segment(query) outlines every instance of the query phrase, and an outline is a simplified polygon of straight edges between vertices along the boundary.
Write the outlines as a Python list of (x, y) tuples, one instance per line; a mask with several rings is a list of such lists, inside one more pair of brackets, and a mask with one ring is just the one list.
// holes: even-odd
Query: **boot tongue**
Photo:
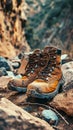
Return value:
[[(52, 76), (52, 73), (57, 66), (58, 65), (58, 61), (59, 63), (61, 62), (56, 60), (58, 60), (58, 58), (56, 58), (61, 56), (61, 50), (53, 47), (47, 47), (44, 49), (46, 53), (47, 52), (49, 55), (49, 59), (50, 57), (48, 64), (42, 72), (41, 71), (38, 77), (47, 81), (48, 78)], [(47, 50), (49, 51), (46, 51)]]
[(25, 75), (30, 76), (32, 74), (41, 72), (41, 70), (45, 68), (47, 66), (49, 59), (49, 54), (43, 51), (36, 50), (32, 53), (34, 54), (29, 55), (29, 59), (28, 63), (26, 67), (26, 70)]

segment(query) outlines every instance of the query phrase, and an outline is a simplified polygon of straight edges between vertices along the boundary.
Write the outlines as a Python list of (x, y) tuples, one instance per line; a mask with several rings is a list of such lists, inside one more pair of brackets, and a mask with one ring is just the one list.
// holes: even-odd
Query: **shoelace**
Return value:
[[(48, 78), (51, 77), (52, 73), (53, 72), (55, 68), (59, 67), (59, 62), (58, 65), (56, 61), (57, 55), (57, 49), (51, 47), (48, 52), (50, 57), (50, 59), (48, 63), (48, 64), (45, 69), (43, 69), (42, 73), (41, 71), (38, 77), (44, 80), (48, 81)], [(46, 49), (45, 50), (46, 52)]]
[(29, 75), (34, 73), (38, 71), (38, 69), (40, 73), (41, 69), (39, 68), (43, 68), (48, 65), (46, 65), (48, 62), (49, 58), (49, 54), (42, 52), (44, 53), (34, 53), (29, 55), (29, 60), (25, 70), (26, 70), (25, 76), (26, 75), (28, 75), (29, 77)]

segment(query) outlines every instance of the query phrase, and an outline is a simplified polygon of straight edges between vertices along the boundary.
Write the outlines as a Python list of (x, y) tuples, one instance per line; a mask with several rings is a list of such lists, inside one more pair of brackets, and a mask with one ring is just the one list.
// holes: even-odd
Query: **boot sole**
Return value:
[[(50, 100), (56, 96), (59, 92), (60, 88), (63, 86), (64, 82), (63, 78), (62, 80), (59, 81), (59, 84), (54, 92), (53, 92), (46, 94), (43, 93), (41, 94), (34, 90), (32, 90), (30, 96), (29, 95), (27, 96), (32, 97), (42, 99), (46, 99)], [(9, 85), (8, 84), (8, 88), (11, 90), (25, 93), (27, 90), (27, 88), (16, 87), (12, 85), (11, 86)]]
[(22, 92), (26, 92), (27, 90), (27, 88), (17, 87), (13, 86), (15, 85), (9, 84), (8, 85), (8, 89), (15, 91)]
[(59, 83), (55, 91), (47, 94), (41, 93), (43, 94), (41, 94), (34, 90), (31, 91), (30, 96), (29, 95), (27, 96), (37, 98), (41, 99), (45, 99), (50, 100), (56, 96), (59, 92), (60, 88), (62, 88), (63, 84), (64, 84), (64, 80), (62, 78), (59, 82)]

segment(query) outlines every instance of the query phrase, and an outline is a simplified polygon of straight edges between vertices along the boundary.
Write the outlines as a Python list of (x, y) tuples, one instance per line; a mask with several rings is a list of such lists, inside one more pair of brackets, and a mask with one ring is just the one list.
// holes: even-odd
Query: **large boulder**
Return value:
[[(68, 83), (69, 84), (73, 81), (73, 61), (69, 61), (71, 62), (68, 62), (62, 65), (62, 70), (65, 82), (64, 86), (66, 87)], [(70, 86), (71, 85), (69, 85), (69, 86)]]
[(22, 130), (29, 130), (27, 129), (32, 130), (55, 130), (46, 122), (45, 121), (33, 116), (24, 110), (19, 107), (15, 105), (7, 99), (3, 98), (2, 98), (0, 102), (0, 130), (12, 130), (10, 129), (17, 130), (15, 129)]
[(50, 104), (55, 108), (59, 110), (60, 110), (64, 111), (67, 115), (72, 116), (73, 116), (73, 89), (71, 89), (63, 93), (57, 95)]
[(5, 0), (0, 0), (0, 55), (7, 58), (12, 58), (16, 56), (17, 53), (18, 55), (20, 51), (28, 52), (30, 49), (29, 45), (28, 45), (26, 40), (25, 35), (24, 29), (26, 20), (27, 20), (26, 13), (28, 7), (25, 1), (24, 0), (20, 1), (22, 0), (18, 1), (20, 0), (16, 1), (17, 0), (12, 0), (8, 1), (8, 0), (3, 1)]
[(0, 57), (0, 68), (3, 67), (8, 71), (12, 70), (11, 69), (10, 65), (6, 59), (1, 56)]

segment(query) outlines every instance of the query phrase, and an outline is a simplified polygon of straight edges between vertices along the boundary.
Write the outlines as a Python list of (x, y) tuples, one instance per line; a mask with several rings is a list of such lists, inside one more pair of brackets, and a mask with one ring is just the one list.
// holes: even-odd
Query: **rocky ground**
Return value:
[[(27, 93), (21, 93), (14, 91), (9, 90), (7, 87), (8, 82), (12, 79), (15, 78), (19, 78), (23, 76), (20, 74), (18, 74), (14, 73), (18, 70), (20, 70), (21, 66), (20, 66), (23, 63), (21, 59), (19, 63), (17, 59), (12, 60), (12, 61), (4, 59), (3, 57), (0, 57), (0, 96), (0, 129), (6, 130), (14, 128), (15, 129), (23, 130), (24, 129), (26, 130), (30, 128), (31, 129), (37, 129), (41, 130), (41, 129), (45, 130), (50, 130), (54, 129), (59, 130), (68, 130), (66, 129), (72, 130), (73, 128), (73, 61), (65, 62), (67, 63), (62, 64), (62, 70), (65, 82), (64, 86), (62, 91), (54, 97), (54, 99), (49, 102), (44, 100), (42, 101), (43, 100), (28, 98), (26, 94)], [(65, 58), (65, 56), (62, 56), (62, 58)], [(66, 59), (64, 59), (63, 62), (66, 61)], [(47, 118), (47, 114), (48, 112), (48, 116)], [(20, 63), (20, 65), (18, 64)], [(51, 114), (52, 112), (52, 116)], [(24, 124), (25, 122), (25, 126)], [(28, 114), (29, 113), (31, 114)]]

